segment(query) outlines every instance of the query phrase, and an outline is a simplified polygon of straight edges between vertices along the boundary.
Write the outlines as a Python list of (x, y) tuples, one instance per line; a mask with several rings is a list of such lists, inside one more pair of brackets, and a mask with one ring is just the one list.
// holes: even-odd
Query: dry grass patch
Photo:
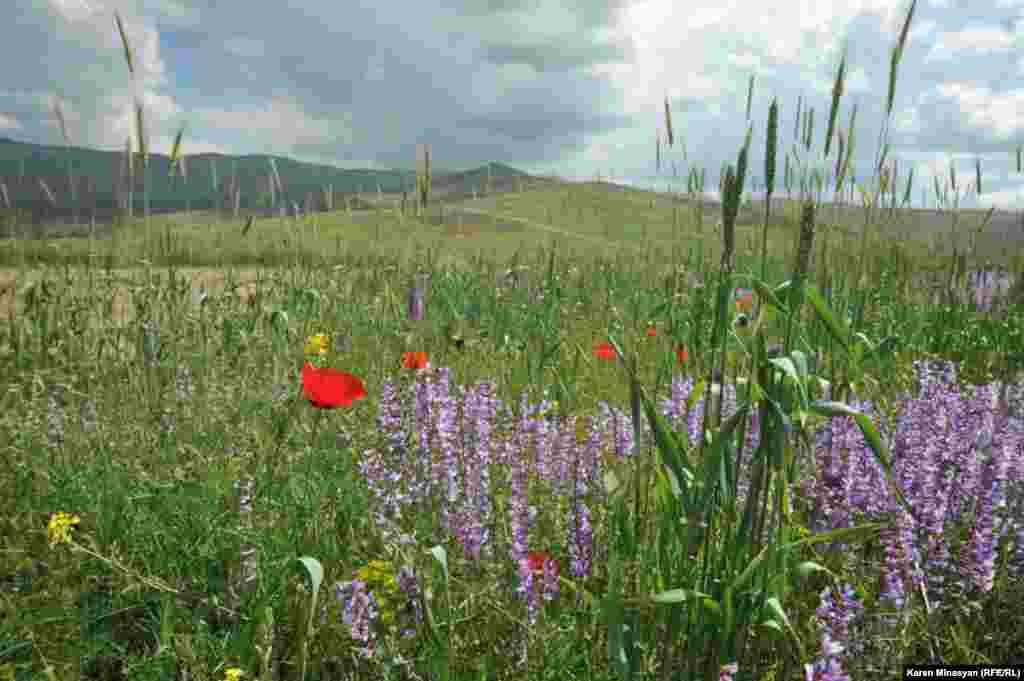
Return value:
[(481, 224), (468, 223), (466, 224), (446, 224), (445, 229), (445, 236), (452, 238), (470, 238), (479, 234), (483, 227)]
[[(0, 321), (7, 321), (24, 312), (26, 292), (30, 286), (41, 278), (42, 270), (0, 270)], [(132, 292), (133, 284), (141, 281), (142, 270), (113, 270), (117, 283), (111, 285), (107, 320), (114, 325), (123, 325), (135, 320), (135, 308)], [(229, 286), (229, 274), (224, 270), (178, 270), (177, 276), (188, 281), (193, 294), (192, 300), (197, 303), (202, 299), (202, 293), (212, 296), (221, 294)], [(254, 270), (235, 271), (232, 293), (245, 305), (255, 304), (258, 298), (258, 271)], [(162, 270), (154, 270), (162, 274)]]
[(11, 318), (16, 310), (17, 286), (17, 274), (10, 272), (0, 272), (0, 320), (6, 320)]
[[(189, 279), (192, 291), (196, 294), (204, 290), (208, 295), (220, 294), (228, 285), (228, 273), (218, 270), (202, 270), (192, 272)], [(256, 300), (257, 290), (257, 282), (260, 273), (255, 270), (243, 270), (235, 273), (233, 278), (235, 282), (233, 293), (244, 303), (249, 304)]]

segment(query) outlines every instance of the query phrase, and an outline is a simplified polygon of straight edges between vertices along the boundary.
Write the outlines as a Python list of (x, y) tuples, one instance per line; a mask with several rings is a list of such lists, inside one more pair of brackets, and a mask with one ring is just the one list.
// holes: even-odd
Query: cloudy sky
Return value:
[[(62, 137), (51, 110), (55, 94), (61, 98), (75, 144), (118, 150), (132, 132), (131, 103), (134, 91), (143, 98), (153, 150), (167, 154), (177, 127), (186, 122), (185, 151), (277, 155), (347, 167), (413, 167), (419, 143), (430, 143), (435, 165), (458, 170), (498, 160), (532, 172), (582, 180), (602, 176), (644, 185), (655, 180), (655, 134), (663, 125), (663, 100), (670, 97), (677, 146), (664, 150), (659, 189), (672, 179), (672, 160), (682, 179), (691, 164), (705, 168), (713, 187), (723, 163), (733, 161), (744, 136), (748, 79), (754, 74), (752, 175), (762, 178), (765, 121), (772, 96), (780, 102), (780, 145), (791, 146), (798, 95), (815, 108), (815, 143), (809, 160), (819, 164), (832, 83), (845, 45), (848, 51), (848, 79), (839, 119), (845, 128), (853, 101), (858, 103), (855, 174), (865, 177), (877, 152), (891, 50), (910, 0), (785, 0), (767, 5), (762, 1), (590, 0), (418, 0), (407, 2), (341, 0), (17, 0), (0, 25), (0, 136), (56, 145)], [(1014, 149), (1024, 143), (1024, 0), (919, 0), (899, 75), (890, 139), (901, 169), (915, 165), (914, 205), (921, 204), (920, 182), (954, 164), (961, 191), (981, 159), (984, 195), (967, 194), (961, 205), (1024, 209), (1024, 174), (1016, 173)], [(130, 79), (113, 16), (120, 11), (136, 54), (136, 83)]]

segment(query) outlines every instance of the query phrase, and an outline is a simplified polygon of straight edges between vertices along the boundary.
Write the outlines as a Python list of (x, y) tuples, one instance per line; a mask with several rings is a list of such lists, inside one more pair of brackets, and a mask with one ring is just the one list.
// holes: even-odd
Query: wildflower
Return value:
[(150, 367), (155, 366), (160, 357), (161, 351), (161, 343), (159, 326), (155, 320), (149, 319), (142, 323), (142, 347), (145, 364)]
[[(246, 544), (240, 549), (241, 569), (238, 575), (238, 582), (231, 585), (232, 591), (249, 590), (255, 587), (259, 569), (259, 560), (256, 547)], [(239, 496), (239, 512), (243, 528), (251, 527), (251, 521), (253, 490), (255, 483), (252, 479), (235, 480), (233, 485)], [(233, 457), (230, 461), (231, 475), (237, 475), (238, 459)]]
[(386, 625), (390, 625), (393, 621), (395, 612), (393, 606), (398, 596), (400, 590), (389, 561), (381, 560), (373, 560), (356, 572), (356, 581), (365, 584), (367, 589), (371, 591), (377, 604), (381, 620)]
[(302, 374), (302, 380), (304, 392), (308, 400), (317, 408), (335, 408), (339, 406), (350, 406), (353, 402), (366, 396), (366, 392), (359, 378), (351, 374), (331, 368), (318, 368), (307, 362), (303, 367)]
[[(509, 501), (510, 526), (512, 537), (511, 558), (520, 565), (527, 557), (527, 539), (530, 523), (528, 507), (530, 465), (524, 456), (511, 455), (510, 487), (511, 497)], [(522, 446), (529, 433), (529, 419), (526, 410), (526, 396), (524, 392), (523, 397), (523, 409), (517, 429), (513, 439), (509, 441), (510, 451), (518, 454), (517, 446)], [(526, 585), (526, 575), (521, 575), (520, 592)]]
[(720, 671), (719, 681), (733, 681), (733, 677), (738, 671), (738, 662), (733, 662), (721, 666)]
[(813, 664), (805, 664), (805, 677), (806, 681), (849, 681), (850, 677), (844, 671), (838, 658), (833, 656), (820, 658)]
[(81, 520), (79, 516), (63, 512), (58, 512), (52, 516), (48, 524), (48, 528), (49, 542), (51, 547), (64, 543), (69, 543), (71, 539), (70, 533), (74, 526), (79, 525)]
[(163, 437), (168, 437), (174, 434), (176, 430), (176, 419), (174, 413), (169, 409), (164, 409), (164, 410), (160, 418), (160, 431)]
[(963, 573), (970, 576), (972, 583), (982, 592), (989, 592), (993, 588), (995, 556), (998, 541), (994, 534), (995, 514), (995, 506), (1001, 486), (1005, 485), (1007, 479), (1008, 457), (993, 453), (984, 465), (979, 486), (981, 493), (977, 503), (974, 526), (970, 528), (967, 543), (961, 553)]
[(603, 342), (595, 347), (595, 355), (600, 358), (605, 359), (612, 360), (616, 358), (615, 352), (611, 345), (607, 342)]
[(754, 303), (754, 292), (748, 289), (738, 289), (735, 304), (738, 311), (745, 312), (749, 312), (753, 309)]
[(689, 357), (687, 349), (682, 346), (677, 347), (676, 355), (677, 363), (681, 366), (685, 364)]
[(424, 313), (424, 287), (419, 282), (410, 289), (408, 300), (408, 317), (410, 321), (418, 321), (422, 320)]
[(991, 309), (994, 296), (995, 290), (992, 286), (984, 285), (975, 289), (975, 303), (977, 308), (982, 311), (987, 311)]
[(191, 370), (188, 366), (182, 365), (176, 369), (175, 384), (176, 395), (179, 401), (186, 402), (190, 400), (194, 393), (194, 384)]
[(648, 327), (647, 332), (646, 331), (647, 336), (652, 338), (657, 336), (657, 331), (656, 326), (652, 325)]
[(749, 336), (752, 330), (752, 327), (750, 319), (746, 313), (739, 313), (734, 320), (734, 328), (737, 334), (743, 336)]
[(572, 558), (571, 568), (574, 575), (581, 578), (586, 576), (590, 573), (593, 553), (593, 530), (591, 525), (589, 508), (581, 500), (577, 500), (571, 520), (569, 543), (569, 552)]
[(244, 674), (242, 669), (233, 667), (225, 670), (225, 681), (238, 681)]
[(427, 353), (422, 351), (418, 351), (416, 352), (407, 352), (403, 353), (403, 367), (410, 369), (422, 369), (429, 368)]
[(64, 391), (61, 386), (54, 386), (49, 390), (48, 409), (46, 417), (47, 425), (47, 437), (48, 445), (52, 448), (59, 448), (64, 445), (65, 435), (64, 425), (66, 420)]
[[(407, 597), (406, 612), (411, 614), (415, 623), (419, 625), (422, 621), (423, 615), (420, 600), (422, 595), (419, 586), (418, 581), (412, 569), (408, 567), (403, 567), (399, 572), (396, 578), (396, 582), (400, 591)], [(415, 629), (406, 628), (403, 632), (403, 636), (407, 636), (415, 634)]]
[(885, 562), (882, 574), (880, 576), (880, 588), (879, 601), (889, 601), (896, 610), (901, 610), (905, 602), (905, 588), (904, 579), (905, 565), (902, 560), (902, 548), (899, 543), (898, 531), (887, 528), (882, 531), (882, 538), (885, 554)]
[[(521, 590), (526, 596), (528, 607), (528, 616), (531, 623), (535, 620), (538, 597), (542, 597), (546, 601), (552, 601), (558, 594), (558, 582), (559, 568), (557, 563), (548, 553), (541, 551), (528, 551), (526, 557), (520, 564), (520, 576), (523, 583)], [(539, 578), (540, 584), (540, 591), (536, 587)]]
[(823, 650), (837, 650), (852, 647), (854, 653), (860, 652), (860, 644), (852, 634), (852, 627), (863, 613), (864, 607), (859, 595), (850, 587), (845, 585), (840, 588), (827, 587), (820, 594), (820, 604), (815, 613), (822, 629)]
[(81, 404), (80, 415), (81, 427), (85, 433), (94, 433), (98, 427), (98, 415), (95, 401), (91, 399)]
[(483, 381), (465, 392), (463, 405), (464, 433), (467, 441), (463, 463), (463, 495), (462, 508), (452, 529), (462, 541), (467, 557), (476, 560), (484, 551), (488, 551), (490, 521), (493, 510), (490, 477), (492, 450), (491, 435), (498, 401), (492, 396), (494, 385)]
[(559, 574), (558, 564), (553, 560), (549, 560), (544, 563), (544, 568), (542, 574), (542, 590), (544, 601), (551, 601), (558, 597), (559, 589), (558, 572)]
[(304, 349), (306, 354), (310, 356), (322, 356), (327, 353), (329, 345), (329, 338), (326, 334), (320, 333), (311, 336), (307, 338)]
[(545, 571), (546, 565), (550, 562), (554, 564), (553, 572), (558, 573), (558, 565), (548, 553), (543, 551), (529, 551), (526, 558), (527, 564), (530, 570), (535, 573), (541, 574)]
[(369, 651), (374, 639), (373, 632), (370, 628), (378, 613), (376, 602), (373, 595), (368, 589), (366, 583), (358, 580), (344, 583), (335, 584), (336, 596), (343, 605), (342, 620), (349, 627), (352, 638), (359, 641), (365, 645), (364, 651)]

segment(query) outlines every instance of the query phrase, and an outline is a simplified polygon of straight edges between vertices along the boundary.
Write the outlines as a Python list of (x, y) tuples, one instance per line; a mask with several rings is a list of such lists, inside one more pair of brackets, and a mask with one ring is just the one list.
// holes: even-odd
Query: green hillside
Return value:
[[(233, 156), (209, 153), (188, 156), (186, 160), (187, 177), (170, 174), (170, 158), (163, 154), (150, 154), (148, 171), (150, 212), (157, 213), (228, 206), (232, 183), (236, 181), (240, 192), (239, 206), (243, 210), (270, 209), (269, 175), (271, 157), (275, 160), (283, 189), (283, 198), (289, 208), (294, 203), (304, 207), (308, 195), (312, 195), (314, 210), (322, 207), (323, 193), (328, 188), (333, 191), (336, 205), (342, 195), (369, 191), (398, 192), (415, 189), (415, 170), (344, 169), (264, 155)], [(119, 189), (127, 190), (124, 166), (124, 153), (58, 145), (37, 145), (0, 137), (0, 181), (4, 182), (13, 208), (31, 213), (38, 219), (51, 219), (95, 212), (99, 218), (109, 217), (117, 211)], [(469, 191), (482, 186), (488, 173), (486, 166), (464, 171), (432, 170), (434, 187)], [(529, 177), (526, 173), (501, 163), (490, 163), (492, 182)], [(133, 203), (138, 214), (144, 205), (143, 185), (137, 155)], [(51, 203), (40, 180), (53, 192), (56, 204)]]

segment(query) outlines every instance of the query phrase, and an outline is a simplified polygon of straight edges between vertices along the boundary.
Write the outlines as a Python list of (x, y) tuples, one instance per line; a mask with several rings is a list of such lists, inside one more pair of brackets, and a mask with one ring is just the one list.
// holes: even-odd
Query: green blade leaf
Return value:
[(845, 350), (849, 351), (849, 331), (841, 321), (837, 320), (833, 312), (821, 296), (816, 287), (812, 284), (808, 283), (805, 287), (807, 299), (811, 304), (817, 316), (825, 325), (830, 334)]
[(445, 584), (447, 585), (449, 577), (447, 555), (446, 550), (442, 545), (438, 545), (431, 548), (430, 552), (434, 558), (440, 564), (445, 580)]

